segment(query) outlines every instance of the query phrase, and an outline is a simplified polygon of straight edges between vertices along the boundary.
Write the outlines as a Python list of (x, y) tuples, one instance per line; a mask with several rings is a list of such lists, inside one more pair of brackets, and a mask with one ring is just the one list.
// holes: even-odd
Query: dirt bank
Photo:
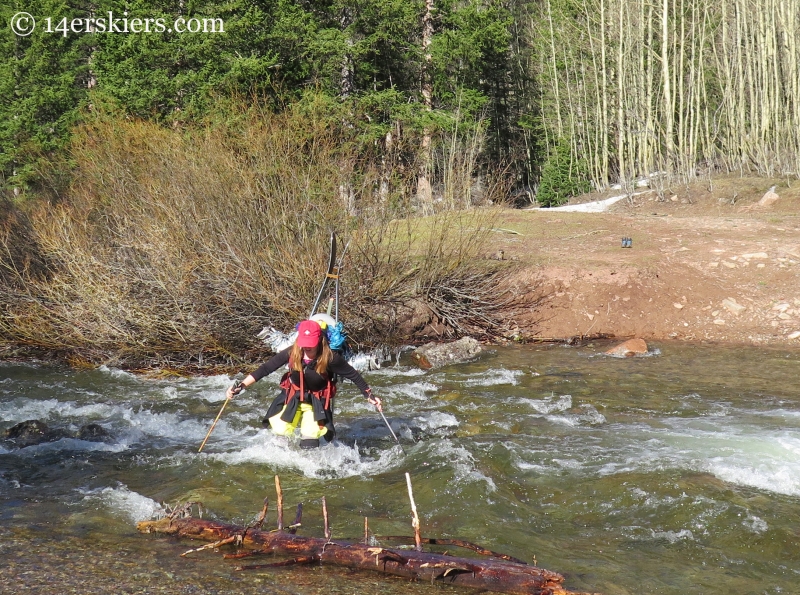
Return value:
[[(527, 303), (512, 313), (522, 339), (563, 338), (601, 333), (658, 340), (670, 339), (764, 345), (800, 346), (800, 182), (733, 177), (667, 189), (662, 197), (647, 188), (637, 188), (637, 195), (619, 201), (603, 213), (566, 212), (543, 209), (508, 211), (486, 257), (517, 261), (520, 266), (509, 282)], [(757, 204), (773, 184), (779, 200), (765, 207)], [(601, 200), (622, 192), (582, 196), (572, 204)], [(632, 248), (622, 248), (622, 237), (632, 238)]]

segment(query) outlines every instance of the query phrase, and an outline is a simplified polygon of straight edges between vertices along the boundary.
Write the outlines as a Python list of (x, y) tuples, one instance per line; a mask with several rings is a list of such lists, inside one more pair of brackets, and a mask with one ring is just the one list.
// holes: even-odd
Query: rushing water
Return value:
[(277, 388), (277, 374), (236, 398), (227, 408), (202, 454), (196, 451), (223, 401), (229, 377), (150, 380), (112, 369), (80, 371), (34, 364), (0, 364), (0, 431), (26, 419), (40, 419), (52, 427), (76, 431), (82, 424), (99, 423), (114, 435), (109, 442), (94, 443), (71, 438), (20, 449), (0, 445), (0, 591), (4, 593), (411, 593), (458, 592), (455, 588), (412, 583), (375, 574), (316, 567), (237, 573), (218, 553), (204, 552), (181, 558), (188, 544), (136, 533), (134, 522), (164, 514), (164, 507), (188, 500), (202, 500), (208, 516), (244, 524), (252, 521), (267, 495), (274, 502), (274, 474), (280, 474), (290, 521), (295, 503), (304, 502), (303, 535), (322, 535), (320, 498), (326, 495), (334, 537), (361, 536), (365, 515), (376, 534), (411, 534), (404, 472), (410, 472), (425, 535), (467, 539), (565, 574), (568, 589), (614, 594), (800, 594), (800, 352), (662, 344), (648, 357), (617, 359), (604, 356), (600, 344), (583, 348), (545, 347), (496, 348), (474, 362), (426, 372), (400, 363), (364, 375), (385, 402), (387, 416), (404, 446), (404, 453), (352, 384), (344, 384), (336, 399), (338, 442), (312, 453), (284, 443), (260, 427), (260, 420)]

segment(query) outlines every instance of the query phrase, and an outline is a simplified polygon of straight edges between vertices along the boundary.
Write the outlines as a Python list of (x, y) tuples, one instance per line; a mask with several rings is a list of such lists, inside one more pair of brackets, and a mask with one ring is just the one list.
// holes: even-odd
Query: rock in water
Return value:
[(63, 429), (53, 429), (40, 420), (32, 419), (17, 424), (5, 431), (5, 441), (18, 448), (23, 448), (47, 442), (53, 442), (65, 438), (77, 438), (81, 440), (97, 442), (113, 440), (113, 436), (104, 428), (98, 424), (92, 423), (82, 426), (76, 435)]
[(112, 438), (111, 434), (104, 428), (98, 424), (94, 423), (90, 423), (81, 427), (78, 433), (77, 438), (85, 441), (100, 442), (108, 440)]
[(433, 342), (424, 345), (418, 348), (412, 353), (412, 357), (422, 369), (427, 369), (434, 368), (453, 363), (460, 363), (472, 359), (482, 351), (482, 349), (478, 341), (470, 337), (465, 337), (454, 342), (441, 344)]
[(637, 355), (642, 355), (648, 353), (648, 347), (645, 341), (641, 339), (635, 338), (624, 342), (606, 351), (604, 354), (617, 357), (631, 357)]
[(33, 419), (21, 422), (8, 429), (5, 434), (6, 439), (11, 442), (17, 447), (21, 448), (47, 442), (59, 440), (67, 436), (66, 432), (59, 430), (51, 430), (43, 421)]
[(43, 421), (35, 420), (27, 420), (19, 423), (6, 430), (6, 438), (13, 440), (23, 440), (40, 438), (45, 436), (49, 431), (49, 427)]

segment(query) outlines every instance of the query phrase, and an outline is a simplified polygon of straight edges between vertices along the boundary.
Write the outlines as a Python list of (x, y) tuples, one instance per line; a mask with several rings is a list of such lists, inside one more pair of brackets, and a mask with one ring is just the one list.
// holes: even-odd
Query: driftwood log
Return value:
[[(282, 554), (292, 558), (279, 562), (236, 567), (237, 570), (263, 569), (305, 564), (322, 564), (376, 571), (417, 580), (434, 581), (476, 589), (511, 594), (544, 595), (588, 595), (571, 592), (563, 587), (564, 576), (465, 541), (422, 538), (415, 532), (415, 537), (384, 537), (386, 541), (408, 540), (417, 543), (445, 545), (467, 548), (485, 556), (484, 559), (458, 557), (450, 555), (419, 551), (420, 546), (414, 550), (386, 548), (374, 545), (379, 538), (365, 536), (365, 541), (331, 539), (326, 518), (326, 538), (300, 536), (289, 531), (299, 526), (302, 509), (299, 505), (296, 523), (285, 530), (279, 528), (270, 532), (261, 529), (267, 506), (266, 502), (258, 520), (253, 525), (246, 527), (175, 514), (161, 520), (138, 522), (137, 529), (144, 533), (157, 533), (211, 542), (209, 545), (187, 551), (183, 555), (227, 545), (249, 549), (228, 555), (224, 558), (237, 559), (266, 554)], [(276, 482), (279, 495), (278, 502), (282, 504), (280, 485)], [(282, 506), (278, 507), (278, 518), (282, 521)], [(185, 515), (188, 508), (184, 507), (179, 510)]]

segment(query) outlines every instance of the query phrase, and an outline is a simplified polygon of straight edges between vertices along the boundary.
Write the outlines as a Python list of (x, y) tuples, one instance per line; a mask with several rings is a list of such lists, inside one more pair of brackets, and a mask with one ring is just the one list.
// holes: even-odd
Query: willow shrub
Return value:
[(187, 364), (239, 360), (245, 350), (262, 348), (254, 336), (266, 324), (287, 330), (307, 315), (324, 275), (331, 229), (340, 235), (340, 254), (347, 245), (342, 275), (341, 314), (359, 343), (384, 344), (399, 340), (396, 322), (406, 308), (421, 306), (453, 336), (468, 332), (491, 336), (501, 328), (496, 272), (476, 259), (495, 212), (481, 207), (419, 219), (399, 219), (397, 207), (410, 190), (395, 184), (392, 197), (378, 191), (380, 168), (361, 161), (357, 141), (322, 109), (307, 106), (277, 114), (248, 110), (192, 130), (170, 129), (146, 122), (99, 113), (75, 132), (72, 153), (76, 165), (74, 182), (66, 199), (37, 209), (30, 217), (38, 260), (48, 264), (45, 276), (25, 272), (20, 255), (5, 256), (4, 264), (17, 289), (0, 316), (0, 332), (5, 340), (60, 351), (91, 362), (111, 362), (121, 365)]

